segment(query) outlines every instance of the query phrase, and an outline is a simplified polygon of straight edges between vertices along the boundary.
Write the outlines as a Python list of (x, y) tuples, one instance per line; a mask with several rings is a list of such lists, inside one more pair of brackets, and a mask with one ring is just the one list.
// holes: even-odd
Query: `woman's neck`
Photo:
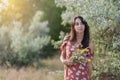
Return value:
[(84, 35), (83, 33), (77, 33), (77, 37), (76, 35), (77, 42), (81, 43), (83, 39)]

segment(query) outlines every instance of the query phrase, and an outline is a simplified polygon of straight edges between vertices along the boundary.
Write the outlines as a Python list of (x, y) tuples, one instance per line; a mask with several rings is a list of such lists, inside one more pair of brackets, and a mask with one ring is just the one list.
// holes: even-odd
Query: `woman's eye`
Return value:
[(83, 25), (83, 23), (80, 23), (80, 25)]
[(74, 24), (78, 26), (79, 24), (80, 23), (76, 23)]
[(76, 22), (75, 24), (76, 26), (83, 25), (83, 23), (80, 23)]

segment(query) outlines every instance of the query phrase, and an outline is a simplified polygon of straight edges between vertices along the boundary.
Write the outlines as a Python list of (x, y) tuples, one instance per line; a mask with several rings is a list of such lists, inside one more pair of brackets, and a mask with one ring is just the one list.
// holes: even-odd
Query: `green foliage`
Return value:
[[(57, 8), (54, 2), (54, 0), (48, 0), (50, 1), (46, 0), (36, 0), (36, 4), (38, 11), (39, 9), (43, 11), (44, 11), (43, 21), (44, 20), (48, 20), (49, 24), (48, 25), (50, 29), (49, 34), (51, 37), (51, 39), (57, 41), (55, 40), (59, 40), (59, 35), (60, 31), (64, 29), (64, 28), (61, 24), (62, 19), (61, 21), (61, 16), (60, 16), (62, 12), (63, 9), (59, 8)], [(56, 50), (51, 43), (51, 40), (50, 42), (47, 46), (43, 47), (43, 54), (40, 55), (40, 57), (45, 58), (51, 56), (53, 56)]]
[[(44, 12), (44, 14), (41, 18), (41, 21), (47, 20), (49, 22), (48, 25), (50, 29), (48, 34), (51, 36), (51, 39), (56, 40), (58, 40), (58, 36), (61, 29), (62, 31), (63, 27), (62, 25), (61, 27), (61, 16), (60, 18), (61, 12), (64, 9), (58, 8), (57, 8), (54, 2), (54, 0), (48, 0), (50, 1), (46, 0), (24, 0), (20, 1), (16, 0), (8, 0), (8, 3), (10, 3), (3, 6), (6, 8), (2, 8), (0, 11), (0, 25), (4, 25), (3, 24), (7, 25), (11, 24), (14, 20), (21, 22), (23, 27), (26, 28), (31, 24), (32, 18), (37, 10), (40, 10)], [(43, 54), (42, 54), (43, 56), (40, 55), (40, 57), (47, 56), (51, 55), (53, 52), (53, 50), (55, 50), (51, 44), (50, 42), (41, 50), (43, 50)], [(1, 0), (0, 4), (3, 4)], [(49, 53), (51, 54), (48, 54)]]
[(61, 30), (59, 37), (60, 40), (59, 41), (51, 40), (51, 42), (54, 46), (55, 49), (59, 49), (62, 43), (65, 36), (65, 33), (62, 31)]
[(50, 27), (50, 31), (49, 34), (50, 34), (52, 39), (57, 40), (58, 40), (58, 36), (61, 29), (62, 31), (63, 27), (62, 27), (60, 22), (62, 21), (60, 16), (62, 11), (62, 9), (61, 8), (57, 8), (54, 2), (54, 0), (48, 0), (50, 1), (46, 0), (36, 0), (36, 5), (38, 10), (39, 9), (43, 11), (44, 11), (44, 16), (43, 20), (46, 19), (44, 20), (48, 20), (49, 24), (47, 25)]
[(79, 15), (83, 16), (83, 17), (88, 23), (90, 27), (91, 37), (91, 38), (95, 45), (95, 55), (93, 63), (94, 67), (93, 77), (94, 76), (98, 76), (104, 72), (114, 74), (114, 72), (117, 77), (120, 73), (120, 63), (119, 65), (120, 59), (119, 61), (120, 54), (119, 56), (120, 48), (119, 50), (120, 44), (119, 45), (120, 36), (120, 16), (120, 1), (118, 0), (84, 0), (55, 0), (55, 2), (57, 6), (62, 8), (65, 7), (66, 9), (61, 15), (63, 21), (62, 22), (63, 25), (70, 24), (73, 20), (74, 17)]
[[(33, 62), (39, 59), (39, 55), (41, 50), (43, 47), (43, 46), (47, 45), (50, 39), (50, 36), (48, 36), (49, 28), (47, 27), (48, 23), (48, 21), (42, 21), (41, 23), (41, 16), (44, 14), (40, 11), (37, 11), (31, 22), (31, 25), (26, 27), (25, 25), (26, 28), (24, 28), (21, 22), (15, 21), (13, 22), (9, 25), (10, 27), (1, 27), (0, 31), (1, 30), (3, 31), (0, 35), (4, 37), (2, 38), (1, 36), (2, 43), (4, 46), (1, 47), (4, 47), (5, 46), (5, 49), (7, 46), (7, 51), (3, 50), (3, 53), (1, 55), (2, 60), (8, 60), (12, 63), (16, 63), (17, 62), (19, 64), (25, 64), (25, 65)], [(5, 56), (3, 55), (6, 54)], [(11, 29), (9, 28), (11, 27)], [(6, 43), (7, 42), (9, 43)]]

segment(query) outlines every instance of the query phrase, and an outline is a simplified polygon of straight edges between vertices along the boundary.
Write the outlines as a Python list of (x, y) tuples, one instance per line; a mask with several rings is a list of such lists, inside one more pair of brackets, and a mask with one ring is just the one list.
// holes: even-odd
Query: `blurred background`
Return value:
[(90, 27), (90, 37), (93, 42), (95, 46), (95, 53), (93, 63), (93, 67), (92, 80), (120, 80), (120, 24), (120, 1), (118, 0), (0, 0), (0, 80), (56, 80), (63, 80), (63, 65), (60, 61), (59, 56), (60, 58), (60, 52), (59, 48), (62, 43), (64, 36), (68, 34), (70, 30), (71, 24), (74, 17), (78, 15), (83, 16), (83, 17), (88, 23)]

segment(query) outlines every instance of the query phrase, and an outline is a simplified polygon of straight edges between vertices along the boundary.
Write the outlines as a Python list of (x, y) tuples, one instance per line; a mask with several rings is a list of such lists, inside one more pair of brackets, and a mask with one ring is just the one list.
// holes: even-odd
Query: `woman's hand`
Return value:
[(92, 62), (88, 62), (87, 65), (88, 70), (88, 74), (91, 78), (92, 70)]
[(64, 64), (69, 66), (73, 65), (73, 61), (72, 61), (69, 59), (65, 59), (63, 62)]
[(83, 56), (81, 56), (77, 59), (83, 63), (87, 63), (87, 58)]

